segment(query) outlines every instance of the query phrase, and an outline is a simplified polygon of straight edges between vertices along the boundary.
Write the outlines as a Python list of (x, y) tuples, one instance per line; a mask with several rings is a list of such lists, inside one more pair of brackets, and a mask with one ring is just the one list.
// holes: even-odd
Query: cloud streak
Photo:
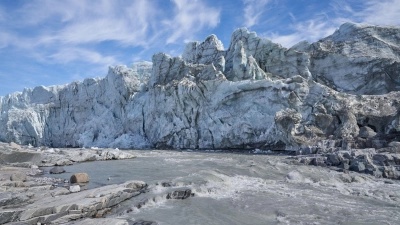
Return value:
[(141, 0), (136, 0), (129, 4), (125, 1), (118, 0), (114, 1), (107, 0), (95, 1), (85, 1), (69, 0), (61, 1), (41, 0), (39, 4), (30, 4), (24, 7), (22, 11), (25, 15), (26, 19), (30, 26), (48, 24), (52, 21), (55, 21), (55, 27), (60, 27), (54, 32), (44, 32), (39, 39), (39, 43), (43, 44), (47, 44), (56, 42), (64, 44), (75, 44), (98, 43), (104, 41), (115, 41), (124, 45), (145, 45), (150, 20), (154, 17), (154, 7), (149, 1)]
[[(61, 63), (70, 62), (77, 59), (73, 57), (59, 57), (61, 53), (65, 53), (65, 48), (70, 48), (75, 54), (84, 52), (88, 47), (110, 41), (122, 47), (138, 46), (144, 49), (158, 45), (183, 42), (194, 39), (197, 33), (205, 29), (215, 28), (219, 24), (221, 9), (208, 6), (204, 1), (172, 0), (168, 5), (173, 6), (173, 10), (157, 10), (156, 1), (138, 0), (129, 1), (119, 0), (89, 0), (85, 1), (77, 0), (54, 1), (50, 0), (38, 0), (29, 2), (16, 12), (22, 16), (15, 23), (29, 30), (33, 30), (29, 38), (19, 36), (12, 40), (9, 36), (10, 32), (1, 32), (0, 49), (11, 44), (15, 47), (50, 55), (53, 60), (59, 59)], [(160, 42), (155, 40), (161, 36), (167, 37)], [(44, 28), (51, 26), (51, 30)]]
[(265, 7), (270, 1), (271, 0), (243, 0), (244, 7), (243, 12), (244, 20), (243, 25), (249, 28), (253, 26), (258, 23), (261, 16), (264, 13)]
[(63, 48), (58, 51), (58, 52), (48, 57), (58, 63), (62, 63), (65, 64), (74, 61), (80, 61), (87, 62), (92, 64), (109, 65), (113, 65), (117, 63), (117, 61), (114, 57), (110, 56), (104, 56), (97, 52), (79, 48)]
[(359, 17), (363, 23), (375, 24), (388, 25), (400, 25), (399, 14), (400, 16), (400, 0), (371, 0), (366, 2), (366, 8), (361, 11), (356, 13), (356, 17)]
[(332, 34), (339, 26), (345, 22), (353, 22), (384, 25), (400, 25), (400, 21), (397, 16), (400, 15), (400, 0), (371, 0), (365, 1), (363, 6), (358, 9), (350, 6), (347, 1), (335, 0), (330, 3), (332, 11), (322, 11), (310, 17), (304, 21), (299, 20), (291, 13), (287, 14), (292, 18), (292, 23), (288, 26), (291, 31), (287, 34), (280, 34), (279, 32), (269, 31), (262, 33), (262, 35), (271, 39), (275, 42), (279, 43), (288, 48), (296, 44), (301, 41), (305, 40), (313, 42)]
[(330, 24), (325, 21), (318, 19), (314, 20), (310, 20), (303, 22), (296, 23), (291, 25), (291, 29), (295, 31), (290, 34), (286, 35), (281, 35), (278, 33), (265, 33), (261, 35), (271, 38), (274, 42), (278, 43), (287, 48), (291, 47), (301, 41), (306, 40), (310, 41), (314, 41), (327, 36), (331, 34), (335, 31), (336, 27), (334, 25)]
[(179, 0), (174, 0), (172, 1), (175, 5), (174, 16), (172, 20), (164, 20), (163, 23), (167, 28), (168, 30), (172, 30), (171, 34), (168, 38), (166, 42), (167, 44), (176, 42), (178, 39), (182, 39), (186, 40), (194, 38), (195, 33), (206, 28), (214, 28), (219, 24), (220, 20), (220, 9), (213, 8), (208, 6), (201, 1)]

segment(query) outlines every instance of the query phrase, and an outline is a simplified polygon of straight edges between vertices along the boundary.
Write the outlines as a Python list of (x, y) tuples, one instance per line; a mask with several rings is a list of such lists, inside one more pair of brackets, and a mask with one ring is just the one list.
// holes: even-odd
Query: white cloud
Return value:
[(249, 28), (258, 23), (259, 21), (260, 16), (264, 13), (265, 7), (270, 1), (271, 0), (243, 0), (244, 6), (244, 21), (243, 25)]
[(113, 1), (109, 0), (93, 1), (67, 0), (63, 1), (41, 0), (39, 5), (37, 1), (24, 7), (25, 18), (30, 25), (35, 24), (45, 24), (54, 22), (55, 31), (51, 32), (45, 31), (43, 35), (39, 38), (39, 43), (44, 44), (56, 42), (71, 44), (92, 43), (98, 43), (104, 41), (115, 41), (121, 44), (126, 45), (138, 46), (147, 44), (147, 34), (149, 25), (155, 16), (154, 10), (155, 8), (150, 1), (142, 0), (137, 0), (128, 2), (119, 0)]
[(349, 4), (342, 0), (336, 0), (331, 2), (331, 6), (333, 7), (336, 17), (334, 18), (335, 24), (339, 25), (345, 22), (352, 21), (352, 22), (372, 24), (375, 25), (400, 25), (400, 20), (398, 19), (400, 14), (400, 0), (368, 0), (360, 3), (359, 8), (352, 8)]
[(329, 5), (331, 6), (333, 10), (336, 14), (349, 13), (354, 13), (354, 12), (351, 6), (345, 1), (347, 0), (332, 0)]
[[(365, 23), (377, 25), (400, 25), (399, 14), (400, 16), (400, 0), (370, 0), (363, 3), (362, 7), (357, 10), (354, 6), (353, 9), (346, 1), (340, 0), (333, 0), (330, 4), (332, 11), (327, 13), (323, 11), (308, 18), (308, 20), (304, 21), (295, 20), (291, 14), (289, 14), (293, 22), (289, 27), (293, 32), (288, 34), (284, 34), (268, 31), (261, 35), (272, 39), (274, 42), (279, 43), (285, 47), (290, 47), (303, 40), (313, 42), (330, 35), (342, 24), (345, 22), (350, 22)], [(249, 2), (253, 0), (245, 0)]]
[[(45, 0), (36, 0), (25, 3), (15, 14), (21, 15), (13, 22), (23, 29), (33, 30), (31, 34), (24, 34), (20, 33), (10, 41), (6, 32), (2, 32), (0, 43), (0, 48), (11, 44), (17, 48), (34, 51), (38, 49), (41, 53), (51, 55), (63, 48), (79, 48), (83, 50), (88, 45), (92, 46), (107, 41), (112, 41), (113, 45), (128, 46), (139, 46), (144, 49), (168, 43), (182, 42), (186, 40), (193, 40), (198, 32), (216, 27), (220, 21), (220, 9), (208, 6), (202, 0), (172, 0), (169, 4), (175, 8), (171, 10), (161, 10), (156, 1), (138, 0), (127, 1), (123, 0), (65, 0), (61, 1)], [(168, 15), (170, 11), (174, 12)]]
[(262, 34), (262, 36), (265, 36), (272, 40), (273, 42), (281, 44), (284, 47), (289, 48), (294, 45), (298, 43), (299, 41), (303, 40), (303, 35), (302, 35), (298, 33), (294, 33), (287, 35), (280, 35), (277, 33), (272, 33), (268, 34)]
[(311, 42), (327, 36), (331, 34), (336, 30), (336, 26), (327, 22), (322, 20), (317, 19), (315, 20), (310, 20), (293, 24), (290, 26), (294, 32), (290, 34), (285, 35), (281, 35), (278, 33), (265, 33), (260, 36), (265, 36), (271, 39), (275, 42), (280, 44), (285, 47), (289, 48), (303, 40), (311, 41)]
[(164, 20), (163, 23), (167, 29), (172, 31), (172, 34), (168, 38), (166, 42), (167, 44), (176, 42), (179, 39), (192, 39), (194, 34), (199, 31), (205, 28), (214, 28), (219, 24), (220, 20), (220, 9), (213, 8), (206, 5), (201, 1), (181, 0), (172, 0), (176, 7), (175, 8), (174, 18), (171, 20)]
[(335, 31), (336, 27), (335, 25), (325, 21), (315, 20), (309, 20), (303, 23), (298, 23), (294, 25), (294, 29), (297, 31), (295, 32), (302, 35), (304, 39), (317, 40), (323, 37), (325, 37), (331, 34)]
[(20, 11), (22, 18), (27, 24), (31, 25), (35, 25), (50, 19), (53, 17), (62, 22), (67, 22), (72, 19), (77, 17), (84, 11), (85, 5), (90, 1), (68, 0), (61, 1), (41, 0), (37, 0), (35, 1), (31, 1), (24, 5)]
[(49, 58), (53, 60), (57, 63), (64, 64), (74, 61), (84, 61), (93, 64), (98, 64), (102, 65), (107, 66), (113, 65), (117, 63), (117, 61), (114, 57), (110, 56), (104, 56), (97, 52), (84, 49), (76, 48), (63, 48), (58, 51), (58, 52), (54, 54), (49, 56)]
[(356, 12), (356, 16), (360, 18), (361, 22), (370, 24), (389, 25), (400, 25), (400, 18), (399, 20), (400, 12), (400, 0), (370, 0), (365, 3), (367, 7), (363, 10), (357, 13)]

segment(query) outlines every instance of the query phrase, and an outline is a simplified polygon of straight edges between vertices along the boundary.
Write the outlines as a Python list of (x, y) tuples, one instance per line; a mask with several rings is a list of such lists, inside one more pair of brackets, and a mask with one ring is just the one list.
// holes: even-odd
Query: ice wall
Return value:
[(132, 64), (129, 68), (122, 66), (110, 67), (108, 74), (104, 79), (88, 79), (63, 86), (38, 87), (0, 97), (0, 141), (12, 141), (22, 144), (45, 145), (57, 147), (71, 146), (75, 147), (164, 148), (239, 148), (295, 149), (310, 147), (336, 147), (345, 140), (354, 140), (361, 148), (375, 139), (400, 131), (399, 120), (399, 98), (398, 85), (400, 81), (398, 72), (400, 28), (345, 23), (331, 36), (314, 43), (301, 42), (289, 50), (242, 27), (232, 34), (231, 43), (226, 51), (215, 35), (208, 36), (205, 41), (188, 43), (181, 57), (172, 57), (163, 53), (154, 54), (152, 61)]

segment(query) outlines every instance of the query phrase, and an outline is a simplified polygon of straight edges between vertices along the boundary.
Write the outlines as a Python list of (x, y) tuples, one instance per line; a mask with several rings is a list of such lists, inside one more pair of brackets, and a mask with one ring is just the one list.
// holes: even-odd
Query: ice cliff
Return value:
[(205, 41), (188, 43), (181, 57), (172, 57), (163, 53), (154, 54), (151, 62), (134, 63), (129, 68), (125, 66), (110, 67), (108, 74), (104, 79), (88, 79), (63, 86), (38, 87), (0, 97), (0, 141), (59, 147), (69, 146), (76, 147), (163, 148), (201, 148), (205, 149), (236, 148), (291, 149), (342, 147), (349, 145), (356, 147), (383, 145), (400, 131), (400, 87), (399, 61), (400, 49), (400, 28), (347, 23), (341, 26), (334, 34), (314, 43), (302, 42), (288, 49), (243, 28), (235, 31), (232, 35), (229, 47), (225, 49), (215, 35), (208, 36)]

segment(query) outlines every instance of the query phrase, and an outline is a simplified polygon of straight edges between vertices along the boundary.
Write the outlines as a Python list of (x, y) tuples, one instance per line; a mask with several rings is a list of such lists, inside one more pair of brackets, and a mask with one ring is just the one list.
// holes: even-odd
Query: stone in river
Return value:
[(85, 183), (89, 182), (89, 177), (87, 173), (77, 173), (73, 175), (72, 175), (70, 179), (70, 182), (73, 183)]
[(57, 167), (53, 167), (50, 171), (50, 174), (58, 174), (66, 172), (65, 171), (63, 167), (61, 167), (55, 166)]

